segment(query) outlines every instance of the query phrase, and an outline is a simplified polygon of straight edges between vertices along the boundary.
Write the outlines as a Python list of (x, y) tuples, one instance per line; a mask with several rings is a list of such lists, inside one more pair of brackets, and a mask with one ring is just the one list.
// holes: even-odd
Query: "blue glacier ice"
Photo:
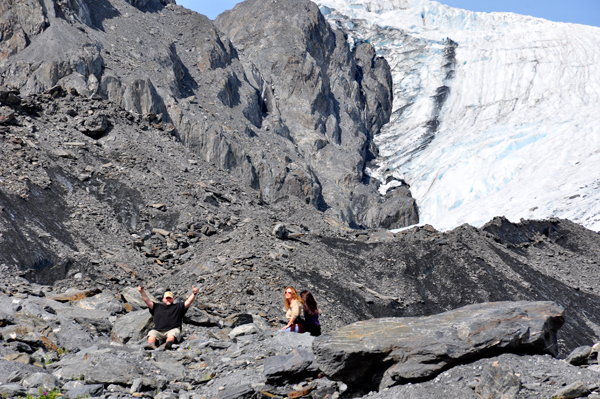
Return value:
[(315, 0), (321, 9), (328, 11), (326, 18), (347, 28), (349, 45), (367, 41), (388, 61), (392, 70), (394, 86), (394, 112), (390, 121), (375, 139), (380, 151), (380, 157), (367, 168), (368, 173), (382, 181), (381, 193), (398, 182), (384, 183), (390, 175), (408, 183), (419, 207), (421, 221), (444, 231), (465, 223), (479, 226), (500, 214), (512, 220), (557, 217), (570, 219), (596, 231), (600, 230), (600, 28), (573, 24), (558, 23), (511, 13), (480, 13), (452, 8), (430, 0)]

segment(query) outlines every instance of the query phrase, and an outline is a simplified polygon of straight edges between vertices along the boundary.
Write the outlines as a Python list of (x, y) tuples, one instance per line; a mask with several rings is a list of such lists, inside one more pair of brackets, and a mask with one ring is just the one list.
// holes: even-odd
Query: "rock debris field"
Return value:
[[(498, 217), (479, 230), (467, 225), (443, 234), (426, 225), (395, 234), (382, 230), (351, 230), (294, 198), (271, 203), (190, 152), (169, 132), (169, 126), (152, 116), (140, 117), (103, 100), (80, 97), (75, 91), (59, 88), (27, 97), (13, 91), (3, 93), (2, 156), (4, 160), (2, 172), (2, 266), (0, 391), (12, 397), (57, 388), (71, 397), (260, 397), (304, 395), (312, 397), (434, 397), (452, 394), (475, 398), (484, 388), (484, 377), (499, 368), (510, 375), (515, 398), (546, 397), (577, 382), (589, 393), (597, 390), (597, 336), (598, 234), (564, 220), (510, 222)], [(352, 322), (380, 317), (422, 317), (481, 302), (551, 300), (564, 309), (564, 325), (557, 329), (557, 354), (564, 359), (573, 350), (588, 346), (589, 353), (573, 365), (542, 352), (535, 354), (517, 347), (480, 352), (429, 375), (377, 390), (371, 375), (350, 384), (327, 377), (313, 355), (313, 336), (277, 332), (283, 324), (282, 292), (286, 284), (313, 291), (322, 310), (323, 337)], [(172, 351), (145, 349), (145, 334), (151, 326), (151, 318), (136, 288), (143, 283), (157, 299), (165, 289), (172, 289), (180, 299), (188, 296), (193, 284), (202, 292), (187, 315), (183, 341)]]
[[(521, 220), (518, 224), (498, 216), (480, 228), (465, 225), (443, 233), (427, 225), (392, 233), (385, 228), (413, 220), (415, 213), (393, 213), (397, 204), (412, 204), (406, 185), (375, 201), (376, 188), (357, 174), (341, 179), (339, 191), (332, 182), (347, 165), (327, 176), (327, 164), (341, 157), (341, 148), (311, 156), (309, 144), (291, 136), (302, 130), (289, 109), (274, 117), (284, 75), (247, 79), (253, 60), (268, 63), (252, 48), (263, 49), (250, 28), (236, 31), (235, 17), (252, 27), (256, 19), (244, 14), (252, 1), (216, 22), (233, 38), (231, 43), (204, 17), (191, 15), (176, 5), (153, 1), (52, 2), (55, 14), (21, 21), (10, 10), (35, 4), (33, 0), (0, 5), (7, 22), (0, 48), (0, 267), (0, 394), (10, 398), (54, 392), (69, 398), (332, 398), (501, 398), (600, 397), (598, 356), (600, 336), (600, 235), (565, 219)], [(40, 47), (56, 26), (93, 36), (116, 35), (127, 20), (140, 25), (143, 18), (161, 17), (171, 29), (179, 19), (197, 18), (201, 37), (223, 38), (221, 52), (211, 53), (226, 64), (209, 73), (239, 72), (240, 82), (229, 82), (230, 94), (243, 87), (247, 96), (220, 101), (184, 84), (170, 101), (159, 84), (106, 95), (108, 76), (88, 74), (83, 81), (74, 72), (58, 79), (16, 66), (28, 55), (28, 45)], [(371, 50), (366, 46), (356, 53), (335, 50), (354, 73), (361, 64), (365, 74), (344, 94), (350, 113), (336, 122), (324, 122), (328, 146), (336, 145), (337, 125), (359, 132), (368, 122), (379, 128), (386, 114), (372, 111), (385, 104), (385, 64), (373, 59), (373, 77), (366, 71)], [(197, 286), (201, 291), (184, 319), (184, 338), (171, 350), (147, 348), (146, 337), (154, 322), (137, 289), (141, 284), (158, 300), (170, 289), (181, 302)], [(283, 289), (288, 286), (311, 290), (319, 304), (323, 336), (284, 333)], [(251, 100), (270, 96), (254, 93), (250, 87), (273, 81), (273, 102), (256, 111), (261, 120), (245, 130), (242, 118), (253, 119)], [(208, 127), (200, 134), (186, 123), (211, 119), (212, 124), (233, 126), (212, 137)], [(179, 66), (181, 82), (203, 81), (209, 72)], [(293, 20), (305, 29), (305, 20), (324, 21), (312, 3), (303, 1), (300, 10), (316, 17)], [(116, 66), (118, 49), (103, 53), (103, 73)], [(353, 153), (364, 167), (370, 141), (362, 139)], [(344, 37), (318, 25), (329, 46)], [(351, 106), (352, 89), (361, 83), (366, 97)], [(276, 15), (276, 5), (265, 3), (263, 13)], [(263, 163), (258, 161), (259, 145), (265, 147)], [(167, 28), (156, 37), (168, 42)], [(323, 89), (337, 99), (338, 89)], [(194, 57), (181, 56), (182, 66)], [(353, 192), (352, 201), (340, 195)], [(256, 66), (265, 73), (270, 65)]]

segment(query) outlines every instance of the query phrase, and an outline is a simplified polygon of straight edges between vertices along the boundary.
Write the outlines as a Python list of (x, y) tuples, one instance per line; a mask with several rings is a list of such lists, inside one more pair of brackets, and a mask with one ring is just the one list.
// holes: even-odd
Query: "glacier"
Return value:
[(467, 223), (479, 227), (495, 216), (504, 216), (513, 221), (524, 219), (566, 218), (596, 231), (600, 230), (600, 28), (582, 25), (555, 22), (511, 13), (480, 13), (449, 7), (430, 0), (315, 0), (321, 11), (331, 24), (345, 30), (350, 45), (367, 42), (374, 46), (378, 55), (386, 58), (392, 70), (394, 85), (394, 106), (391, 120), (374, 139), (379, 149), (379, 156), (366, 170), (371, 176), (380, 180), (382, 194), (395, 185), (407, 183), (418, 204), (421, 224), (430, 224), (442, 231)]

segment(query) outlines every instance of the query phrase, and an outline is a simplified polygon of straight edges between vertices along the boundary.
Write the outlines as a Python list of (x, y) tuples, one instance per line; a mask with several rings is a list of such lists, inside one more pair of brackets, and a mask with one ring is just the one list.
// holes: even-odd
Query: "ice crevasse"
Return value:
[(370, 175), (380, 179), (382, 193), (403, 181), (409, 184), (419, 206), (420, 224), (428, 223), (441, 230), (451, 229), (464, 223), (480, 226), (495, 216), (504, 216), (513, 221), (556, 217), (569, 219), (596, 231), (600, 230), (600, 27), (561, 23), (509, 13), (479, 13), (453, 8), (429, 0), (315, 0), (323, 14), (333, 25), (346, 30), (351, 46), (364, 42), (370, 43), (390, 63), (394, 84), (394, 110), (391, 120), (375, 138), (380, 157), (367, 168)]

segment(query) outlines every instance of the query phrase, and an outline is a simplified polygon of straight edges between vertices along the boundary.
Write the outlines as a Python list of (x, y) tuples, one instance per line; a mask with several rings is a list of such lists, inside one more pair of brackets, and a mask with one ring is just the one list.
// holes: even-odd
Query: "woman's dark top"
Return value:
[(149, 312), (154, 316), (155, 330), (165, 332), (175, 328), (181, 328), (184, 316), (187, 310), (184, 302), (174, 303), (170, 305), (166, 305), (163, 303), (157, 303), (155, 302), (153, 307)]
[(310, 333), (313, 336), (320, 336), (321, 334), (321, 327), (319, 321), (319, 314), (312, 315), (307, 312), (305, 312), (305, 321), (304, 325), (305, 331)]
[(311, 324), (318, 325), (320, 326), (318, 313), (314, 315), (312, 315), (307, 312), (305, 312), (305, 324)]

